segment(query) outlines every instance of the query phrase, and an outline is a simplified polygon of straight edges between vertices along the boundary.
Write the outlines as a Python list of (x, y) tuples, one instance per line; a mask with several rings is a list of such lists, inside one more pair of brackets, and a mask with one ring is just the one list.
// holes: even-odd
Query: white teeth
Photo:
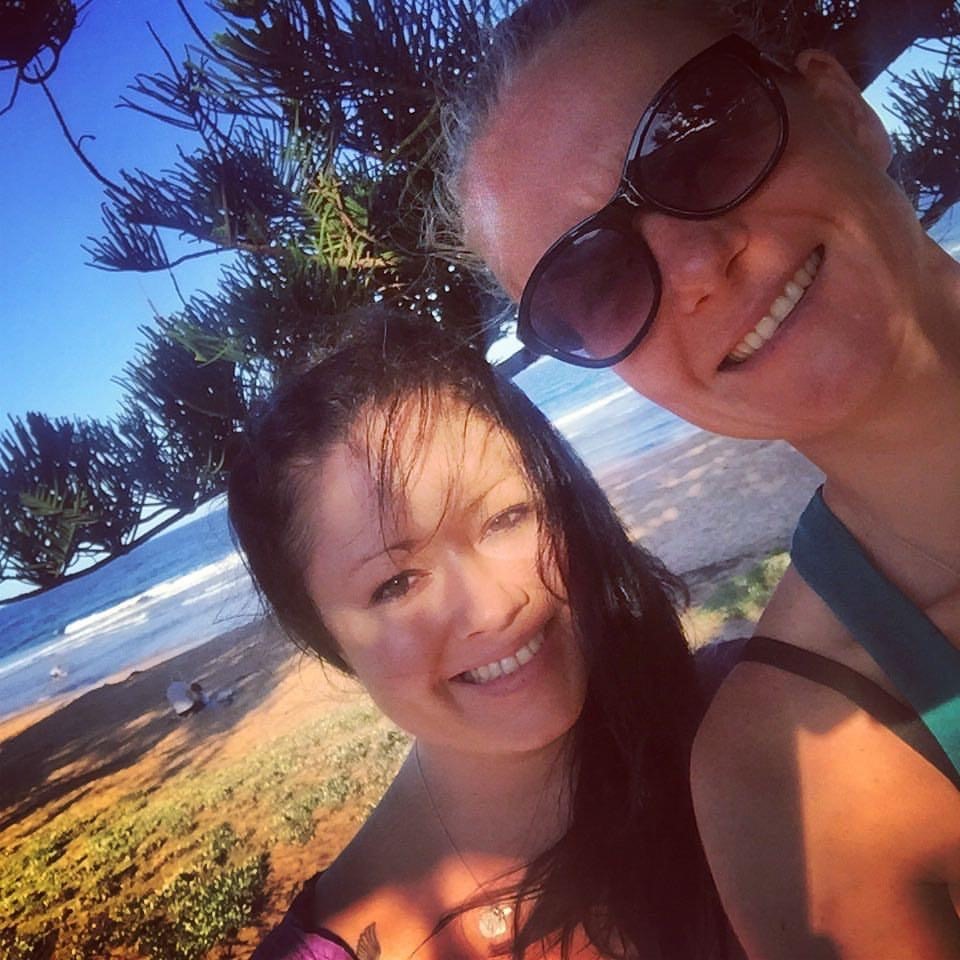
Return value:
[(811, 253), (807, 260), (785, 284), (783, 292), (774, 300), (769, 309), (753, 330), (749, 331), (726, 358), (728, 362), (739, 363), (747, 359), (773, 337), (780, 325), (792, 311), (812, 283), (822, 261), (822, 253), (817, 249)]
[(773, 302), (769, 310), (769, 314), (775, 321), (782, 321), (791, 311), (795, 303), (786, 296), (779, 296)]
[(780, 324), (770, 316), (764, 316), (755, 329), (758, 334), (762, 337), (764, 341), (770, 339)]
[(541, 648), (543, 640), (542, 634), (538, 634), (513, 654), (496, 661), (472, 669), (460, 675), (469, 682), (476, 684), (484, 684), (500, 677), (514, 673), (531, 660)]
[(527, 645), (518, 650), (515, 657), (519, 665), (524, 665), (532, 659), (534, 655), (534, 651), (531, 651)]
[(521, 666), (515, 656), (510, 656), (501, 660), (499, 664), (504, 675), (508, 675), (516, 671)]

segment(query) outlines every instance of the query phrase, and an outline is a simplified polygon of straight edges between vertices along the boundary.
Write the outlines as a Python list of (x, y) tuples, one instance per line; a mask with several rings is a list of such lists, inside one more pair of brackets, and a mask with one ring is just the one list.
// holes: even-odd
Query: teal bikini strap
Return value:
[(941, 745), (955, 768), (960, 772), (960, 650), (936, 627), (930, 619), (871, 563), (856, 540), (826, 504), (819, 489), (803, 512), (794, 534), (791, 551), (792, 563), (806, 583), (821, 597), (841, 623), (870, 654)]

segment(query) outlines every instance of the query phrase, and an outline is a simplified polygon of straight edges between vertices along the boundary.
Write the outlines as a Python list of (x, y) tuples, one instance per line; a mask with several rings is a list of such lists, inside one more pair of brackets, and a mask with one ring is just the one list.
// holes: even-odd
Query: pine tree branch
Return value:
[(64, 136), (76, 155), (91, 174), (103, 185), (121, 195), (125, 195), (124, 189), (106, 177), (97, 168), (84, 154), (79, 142), (71, 134), (64, 117), (46, 83), (41, 81), (40, 86), (48, 100)]
[(187, 8), (183, 0), (176, 0), (179, 9), (196, 37), (204, 48), (214, 57), (218, 57), (218, 51), (206, 38)]
[(944, 36), (951, 28), (951, 17), (956, 18), (956, 0), (914, 0), (909, 6), (909, 15), (905, 15), (903, 5), (885, 0), (860, 0), (855, 19), (842, 26), (832, 34), (828, 48), (844, 65), (860, 89), (864, 89), (919, 37), (932, 38)]
[[(62, 576), (53, 583), (32, 589), (12, 597), (0, 599), (0, 607), (7, 606), (48, 592), (68, 582), (88, 576), (103, 568), (121, 556), (125, 555), (180, 520), (194, 513), (198, 508), (221, 494), (221, 489), (196, 502), (190, 510), (180, 509), (170, 517), (128, 543), (120, 547), (95, 563), (79, 571)], [(0, 580), (14, 581), (18, 578), (0, 574)]]

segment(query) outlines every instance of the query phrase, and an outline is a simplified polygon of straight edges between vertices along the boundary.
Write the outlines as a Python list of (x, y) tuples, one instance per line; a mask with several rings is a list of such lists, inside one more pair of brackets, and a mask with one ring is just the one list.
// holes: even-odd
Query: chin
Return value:
[(560, 745), (568, 738), (576, 725), (576, 717), (572, 722), (552, 728), (534, 731), (518, 731), (513, 735), (505, 735), (505, 731), (499, 731), (495, 739), (492, 735), (477, 745), (476, 753), (489, 757), (499, 756), (504, 757), (531, 756)]
[(730, 437), (759, 440), (783, 439), (796, 446), (815, 439), (843, 435), (875, 414), (884, 407), (885, 385), (895, 380), (896, 352), (877, 348), (873, 351), (852, 345), (844, 351), (841, 344), (834, 344), (831, 350), (810, 350), (802, 362), (793, 362), (750, 384), (744, 376), (744, 386), (752, 388), (739, 396), (727, 396), (727, 402), (710, 403), (709, 397), (695, 407), (665, 401), (664, 405), (702, 429)]
[(451, 727), (447, 738), (449, 747), (478, 756), (513, 756), (534, 754), (551, 747), (564, 740), (576, 725), (582, 710), (583, 697), (567, 697), (561, 702), (519, 705), (487, 716), (461, 717), (458, 731)]
[(847, 365), (837, 363), (815, 373), (810, 382), (789, 409), (783, 411), (783, 429), (780, 436), (797, 446), (818, 440), (845, 436), (858, 430), (882, 413), (890, 402), (884, 386), (889, 382), (895, 365), (891, 358), (870, 357), (865, 351)]
[(582, 711), (584, 700), (581, 696), (562, 705), (557, 705), (548, 713), (518, 711), (509, 724), (499, 722), (496, 730), (491, 732), (489, 738), (484, 738), (485, 752), (494, 752), (508, 754), (524, 754), (536, 752), (552, 746), (565, 739), (575, 727)]

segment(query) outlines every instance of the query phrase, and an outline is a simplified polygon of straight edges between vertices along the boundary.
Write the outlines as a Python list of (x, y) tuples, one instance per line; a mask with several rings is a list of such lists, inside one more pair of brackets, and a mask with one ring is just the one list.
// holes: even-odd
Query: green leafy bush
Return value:
[(214, 945), (224, 939), (232, 936), (258, 912), (262, 901), (264, 884), (269, 871), (269, 855), (263, 852), (232, 869), (217, 870), (214, 866), (202, 874), (186, 872), (180, 874), (166, 887), (154, 895), (146, 897), (142, 904), (142, 916), (134, 929), (139, 950), (151, 960), (198, 960)]
[(721, 614), (726, 619), (741, 618), (751, 620), (758, 620), (774, 589), (789, 565), (789, 554), (785, 552), (777, 552), (767, 557), (744, 574), (732, 578), (721, 585), (702, 605), (704, 610)]
[(47, 959), (76, 960), (138, 950), (143, 956), (176, 960), (203, 956), (212, 946), (229, 942), (238, 929), (254, 921), (260, 909), (270, 852), (278, 843), (307, 844), (322, 818), (348, 802), (358, 819), (377, 802), (408, 751), (409, 737), (386, 724), (368, 700), (362, 700), (331, 712), (239, 758), (197, 772), (186, 770), (148, 789), (138, 790), (91, 811), (66, 808), (23, 837), (3, 843), (5, 855), (0, 861), (0, 958)]

